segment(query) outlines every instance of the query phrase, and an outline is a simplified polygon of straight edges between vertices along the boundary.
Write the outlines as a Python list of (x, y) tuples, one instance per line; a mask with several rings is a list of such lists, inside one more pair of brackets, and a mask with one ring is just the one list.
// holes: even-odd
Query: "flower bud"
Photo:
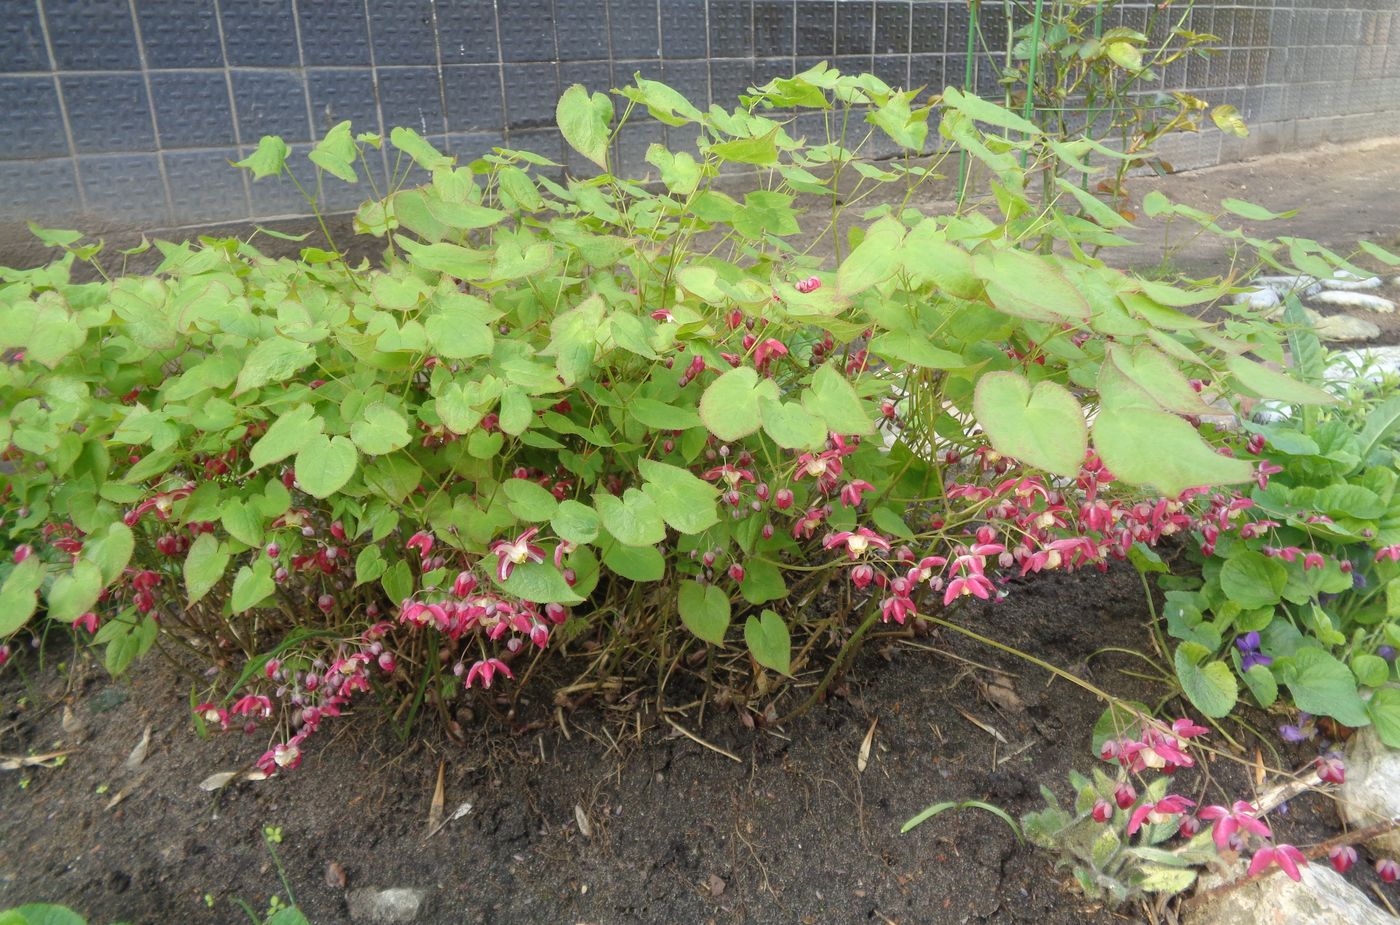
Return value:
[(745, 574), (743, 566), (737, 563), (734, 563), (729, 566), (728, 573), (731, 578), (737, 582), (743, 581)]
[(334, 610), (335, 606), (335, 598), (329, 594), (321, 594), (317, 600), (317, 605), (320, 610), (328, 614)]
[(1341, 874), (1347, 873), (1359, 858), (1355, 848), (1349, 845), (1339, 845), (1331, 849), (1328, 856), (1329, 861), (1335, 870)]
[(1094, 805), (1091, 814), (1095, 822), (1102, 823), (1107, 822), (1112, 816), (1114, 811), (1112, 805), (1107, 801), (1103, 799), (1098, 799)]
[(1137, 794), (1131, 783), (1125, 782), (1119, 783), (1114, 792), (1114, 799), (1119, 808), (1126, 809), (1130, 807), (1136, 802)]
[(794, 496), (791, 490), (784, 488), (778, 490), (774, 496), (774, 504), (780, 510), (788, 510), (793, 506), (794, 500)]

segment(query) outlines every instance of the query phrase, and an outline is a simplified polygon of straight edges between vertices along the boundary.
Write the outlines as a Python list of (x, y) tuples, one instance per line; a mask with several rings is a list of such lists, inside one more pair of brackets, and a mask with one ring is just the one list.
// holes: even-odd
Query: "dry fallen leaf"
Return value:
[(867, 766), (872, 745), (873, 739), (878, 721), (878, 716), (872, 721), (859, 750), (857, 763), (858, 773), (863, 773)]
[(199, 789), (206, 791), (213, 791), (221, 789), (229, 784), (239, 780), (258, 781), (267, 779), (267, 774), (259, 769), (218, 772), (207, 777), (198, 784)]
[(982, 692), (988, 701), (1008, 712), (1023, 712), (1025, 708), (1024, 703), (1013, 687), (1009, 679), (1003, 676), (998, 675), (982, 686)]
[(574, 810), (576, 822), (581, 833), (586, 838), (591, 838), (592, 834), (592, 825), (587, 815), (580, 804), (576, 804)]
[(126, 760), (124, 765), (127, 770), (134, 770), (142, 764), (147, 756), (151, 739), (152, 727), (148, 723), (140, 740), (132, 750)]
[(1008, 741), (1000, 732), (990, 725), (979, 720), (966, 711), (960, 708), (956, 708), (959, 713), (971, 723), (991, 736), (1002, 744), (1008, 744)]
[(445, 762), (440, 761), (434, 793), (430, 805), (428, 816), (427, 828), (430, 835), (442, 826), (444, 807), (444, 784)]
[(37, 755), (23, 756), (0, 756), (0, 770), (9, 771), (17, 770), (23, 767), (39, 766), (46, 767), (55, 767), (62, 763), (57, 760), (70, 753), (67, 751), (56, 751)]
[(448, 824), (470, 813), (473, 808), (473, 804), (468, 801), (458, 805), (451, 815), (446, 818), (434, 829), (429, 832), (428, 837), (432, 837), (434, 835)]
[(708, 885), (709, 891), (712, 897), (717, 898), (722, 895), (727, 887), (727, 882), (722, 878), (715, 874), (711, 874), (708, 879)]
[(339, 889), (345, 889), (347, 881), (347, 876), (344, 867), (338, 862), (332, 861), (327, 864), (325, 875), (325, 882), (328, 887)]

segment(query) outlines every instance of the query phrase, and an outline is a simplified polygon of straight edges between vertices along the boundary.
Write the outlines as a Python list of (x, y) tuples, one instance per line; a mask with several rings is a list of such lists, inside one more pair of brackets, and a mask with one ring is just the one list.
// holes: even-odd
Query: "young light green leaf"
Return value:
[(1042, 381), (1033, 388), (1025, 377), (1016, 372), (999, 371), (985, 374), (978, 380), (974, 398), (974, 414), (996, 450), (1029, 465), (1066, 477), (1074, 477), (1084, 460), (1088, 439), (1083, 409), (1069, 390), (1049, 380)]
[(842, 262), (837, 272), (836, 287), (843, 297), (849, 298), (886, 280), (898, 270), (902, 259), (899, 246), (905, 234), (904, 226), (895, 219), (887, 217), (877, 221), (867, 230), (864, 238)]
[(37, 608), (37, 593), (43, 582), (45, 575), (44, 564), (37, 555), (32, 555), (13, 568), (0, 586), (0, 638), (4, 638), (24, 626)]
[(406, 446), (410, 440), (407, 422), (397, 410), (383, 402), (376, 402), (365, 409), (362, 417), (351, 425), (350, 438), (361, 451), (368, 455), (384, 455)]
[(1101, 410), (1092, 427), (1094, 445), (1105, 465), (1120, 479), (1130, 484), (1153, 486), (1168, 497), (1176, 497), (1187, 488), (1248, 482), (1254, 475), (1253, 466), (1247, 460), (1228, 458), (1213, 451), (1187, 422), (1172, 414), (1136, 407), (1110, 407)]
[(330, 438), (318, 433), (313, 436), (297, 454), (294, 464), (294, 472), (299, 487), (312, 496), (321, 499), (327, 498), (339, 491), (355, 473), (358, 463), (358, 455), (354, 444), (346, 437), (338, 435)]
[(666, 536), (665, 522), (658, 507), (651, 497), (636, 488), (627, 488), (621, 498), (605, 492), (599, 492), (594, 495), (594, 506), (604, 528), (624, 546), (651, 546), (663, 541)]
[(234, 162), (233, 166), (251, 170), (255, 181), (269, 176), (277, 176), (283, 172), (290, 149), (281, 138), (274, 136), (262, 136), (255, 151), (243, 160)]
[(835, 433), (865, 435), (874, 431), (874, 416), (860, 400), (850, 382), (837, 371), (834, 366), (828, 364), (820, 367), (812, 377), (810, 385), (801, 398), (803, 409), (825, 422), (828, 430)]
[(103, 585), (101, 570), (95, 563), (80, 559), (67, 574), (60, 575), (53, 583), (48, 592), (48, 616), (59, 621), (71, 622), (94, 608)]
[(610, 137), (610, 127), (614, 113), (611, 101), (606, 94), (596, 93), (590, 96), (586, 88), (579, 84), (572, 84), (561, 96), (556, 107), (556, 121), (565, 140), (570, 146), (603, 169), (607, 170), (607, 156)]
[(733, 441), (753, 433), (761, 426), (758, 376), (754, 368), (741, 366), (725, 372), (707, 387), (699, 403), (699, 416), (709, 430), (722, 441)]
[(642, 491), (651, 498), (664, 521), (671, 527), (684, 534), (699, 534), (719, 521), (716, 507), (719, 491), (687, 470), (671, 465), (643, 458), (638, 464), (644, 480)]
[(209, 533), (201, 533), (192, 544), (184, 562), (183, 571), (188, 603), (193, 604), (203, 598), (218, 582), (223, 576), (230, 560), (230, 552)]
[(357, 183), (358, 179), (354, 166), (358, 151), (351, 136), (351, 121), (342, 121), (332, 128), (312, 150), (309, 155), (309, 160), (339, 178), (349, 183)]
[(249, 458), (253, 469), (278, 461), (296, 453), (314, 437), (322, 433), (324, 422), (308, 403), (301, 403), (283, 414), (269, 426), (267, 430), (251, 448)]
[(230, 603), (233, 613), (240, 614), (256, 606), (275, 592), (275, 584), (272, 578), (270, 560), (260, 557), (253, 566), (243, 565), (234, 578)]

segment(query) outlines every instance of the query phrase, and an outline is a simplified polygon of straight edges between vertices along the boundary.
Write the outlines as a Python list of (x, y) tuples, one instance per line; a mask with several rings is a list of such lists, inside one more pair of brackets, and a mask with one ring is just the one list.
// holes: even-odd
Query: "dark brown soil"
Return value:
[[(71, 748), (64, 765), (0, 774), (0, 907), (41, 899), (67, 902), (99, 921), (222, 923), (240, 921), (235, 897), (261, 909), (281, 886), (261, 839), (263, 826), (282, 826), (281, 857), (298, 901), (316, 925), (347, 921), (345, 891), (327, 883), (328, 864), (340, 865), (351, 888), (418, 887), (429, 893), (420, 923), (636, 923), (890, 923), (1033, 922), (1052, 925), (1122, 921), (1067, 892), (1045, 854), (1019, 844), (1007, 825), (979, 809), (947, 813), (902, 836), (900, 824), (935, 801), (982, 798), (1018, 816), (1038, 806), (1040, 783), (1064, 793), (1069, 768), (1090, 768), (1089, 734), (1103, 707), (1091, 695), (1040, 670), (945, 631), (919, 640), (876, 639), (829, 703), (781, 729), (747, 730), (732, 711), (666, 714), (737, 761), (680, 735), (652, 712), (611, 708), (582, 709), (567, 718), (568, 739), (545, 706), (525, 709), (549, 724), (522, 736), (483, 722), (458, 746), (428, 724), (407, 746), (396, 739), (371, 701), (321, 733), (298, 772), (209, 794), (196, 785), (210, 773), (246, 765), (264, 742), (233, 733), (202, 742), (190, 727), (187, 682), (151, 658), (128, 679), (112, 682), (96, 666), (27, 666), (4, 677), (0, 754), (13, 755)], [(1015, 588), (1006, 603), (963, 611), (967, 624), (1090, 679), (1120, 695), (1156, 703), (1167, 688), (1120, 672), (1145, 666), (1117, 654), (1089, 657), (1106, 645), (1149, 651), (1144, 599), (1131, 569), (1053, 577)], [(1297, 800), (1291, 817), (1301, 844), (1331, 835), (1336, 817), (1319, 797)], [(440, 763), (445, 767), (446, 811), (470, 800), (472, 812), (425, 839), (426, 818)], [(147, 725), (153, 729), (148, 758), (134, 771), (122, 766)], [(1216, 761), (1213, 777), (1242, 784), (1239, 766)], [(876, 722), (867, 769), (857, 771), (859, 748)], [(64, 732), (61, 716), (66, 704), (82, 730)], [(1178, 782), (1194, 795), (1203, 784), (1197, 776)], [(1000, 677), (1013, 693), (987, 693)]]

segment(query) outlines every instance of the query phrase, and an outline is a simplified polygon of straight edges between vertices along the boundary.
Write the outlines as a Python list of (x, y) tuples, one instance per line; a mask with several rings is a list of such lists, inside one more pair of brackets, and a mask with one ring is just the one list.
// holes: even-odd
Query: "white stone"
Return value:
[(1359, 291), (1379, 288), (1382, 284), (1381, 278), (1373, 276), (1364, 278), (1344, 270), (1336, 270), (1333, 278), (1320, 280), (1320, 284), (1327, 289), (1341, 291)]
[[(1362, 828), (1400, 816), (1400, 750), (1388, 748), (1380, 740), (1372, 726), (1357, 730), (1350, 742), (1346, 759), (1346, 780), (1337, 793), (1339, 810), (1344, 820), (1353, 828)], [(1400, 858), (1400, 831), (1393, 830), (1368, 841), (1367, 846), (1377, 855)]]
[(1278, 309), (1280, 305), (1280, 295), (1272, 288), (1264, 287), (1250, 289), (1234, 294), (1232, 298), (1233, 304), (1243, 306), (1253, 310), (1269, 312)]
[(1325, 316), (1310, 309), (1304, 309), (1305, 313), (1313, 324), (1317, 336), (1327, 342), (1351, 342), (1368, 340), (1378, 337), (1381, 333), (1379, 327), (1372, 322), (1355, 316), (1344, 314)]
[(1297, 883), (1279, 872), (1237, 888), (1225, 891), (1200, 903), (1189, 902), (1181, 921), (1185, 925), (1400, 925), (1400, 919), (1387, 913), (1369, 899), (1366, 894), (1329, 867), (1325, 860), (1308, 864), (1300, 870), (1301, 878)]
[(1315, 304), (1347, 309), (1359, 309), (1388, 314), (1396, 311), (1396, 303), (1382, 297), (1359, 292), (1333, 291), (1329, 290), (1310, 295), (1309, 300)]
[(1280, 297), (1293, 293), (1305, 296), (1311, 295), (1319, 291), (1321, 287), (1319, 282), (1315, 277), (1304, 275), (1300, 276), (1263, 276), (1257, 277), (1251, 281), (1252, 285), (1271, 288)]
[(1328, 381), (1350, 381), (1360, 379), (1366, 379), (1373, 382), (1379, 382), (1383, 374), (1400, 374), (1400, 346), (1380, 346), (1340, 351), (1333, 355), (1333, 361), (1326, 370), (1325, 377)]
[(402, 925), (413, 922), (420, 912), (426, 895), (424, 891), (411, 888), (359, 888), (349, 892), (346, 897), (350, 920), (358, 922), (364, 922), (370, 925)]

